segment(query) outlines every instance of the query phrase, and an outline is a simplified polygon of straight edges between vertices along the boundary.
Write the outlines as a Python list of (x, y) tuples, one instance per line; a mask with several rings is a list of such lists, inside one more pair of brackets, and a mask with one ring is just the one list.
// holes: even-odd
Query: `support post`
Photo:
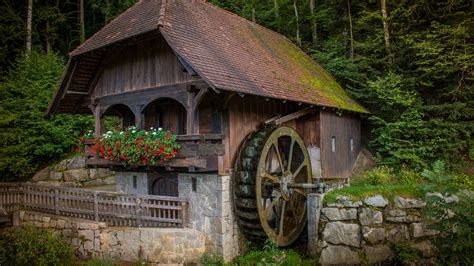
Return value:
[(187, 119), (186, 124), (187, 122), (186, 129), (186, 134), (191, 135), (197, 134), (196, 129), (196, 108), (194, 98), (195, 100), (195, 95), (194, 91), (190, 88), (187, 93), (187, 97), (188, 97), (187, 101), (187, 105), (188, 105), (186, 110), (187, 112)]
[(97, 104), (95, 107), (95, 113), (94, 111), (95, 121), (95, 136), (97, 137), (102, 133), (103, 133), (104, 122), (102, 116), (101, 118), (100, 105), (101, 104)]
[(318, 228), (322, 206), (322, 202), (323, 200), (324, 194), (311, 193), (307, 195), (307, 208), (308, 230), (308, 253), (312, 258), (318, 255)]

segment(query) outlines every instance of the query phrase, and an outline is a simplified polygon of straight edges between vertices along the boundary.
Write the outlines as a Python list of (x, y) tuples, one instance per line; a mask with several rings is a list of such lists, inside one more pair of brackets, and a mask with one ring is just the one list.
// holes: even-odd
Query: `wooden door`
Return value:
[(178, 188), (178, 178), (177, 174), (163, 173), (151, 173), (150, 176), (149, 174), (151, 183), (150, 191), (152, 195), (167, 196), (179, 197)]

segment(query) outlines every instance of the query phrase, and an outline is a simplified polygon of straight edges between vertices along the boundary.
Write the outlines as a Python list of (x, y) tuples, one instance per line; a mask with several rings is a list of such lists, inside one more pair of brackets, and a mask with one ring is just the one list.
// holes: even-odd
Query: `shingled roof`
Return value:
[(154, 31), (159, 31), (177, 55), (185, 61), (213, 88), (267, 97), (287, 100), (366, 113), (366, 109), (353, 100), (327, 72), (284, 36), (213, 5), (202, 0), (141, 0), (110, 23), (70, 53), (71, 58), (86, 55), (106, 46)]

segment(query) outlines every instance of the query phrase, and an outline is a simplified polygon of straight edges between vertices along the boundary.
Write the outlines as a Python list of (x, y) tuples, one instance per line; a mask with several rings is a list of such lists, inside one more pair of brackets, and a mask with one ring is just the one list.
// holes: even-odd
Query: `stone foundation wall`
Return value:
[(243, 236), (240, 234), (234, 213), (232, 201), (232, 184), (230, 176), (226, 176), (199, 174), (178, 174), (178, 185), (179, 197), (189, 198), (189, 216), (190, 228), (200, 231), (206, 235), (206, 251), (210, 253), (219, 253), (228, 261), (242, 253), (245, 241)]
[(49, 228), (60, 234), (69, 242), (77, 248), (77, 253), (84, 258), (100, 257), (116, 259), (123, 261), (136, 262), (140, 261), (149, 263), (170, 264), (199, 263), (200, 258), (206, 250), (206, 236), (201, 232), (194, 229), (186, 228), (141, 228), (119, 227), (107, 227), (106, 223), (98, 222), (99, 223), (78, 219), (67, 218), (28, 211), (19, 211), (14, 214), (13, 222), (14, 226), (22, 226), (28, 224), (43, 228)]
[(361, 201), (352, 202), (349, 197), (339, 196), (336, 203), (326, 204), (321, 211), (320, 229), (318, 246), (320, 254), (319, 263), (324, 264), (349, 264), (388, 263), (394, 258), (395, 254), (393, 247), (396, 243), (403, 243), (411, 248), (420, 252), (427, 262), (435, 254), (436, 250), (429, 239), (440, 232), (428, 229), (426, 223), (422, 218), (420, 211), (425, 205), (423, 201), (415, 199), (396, 197), (390, 202), (379, 194)]

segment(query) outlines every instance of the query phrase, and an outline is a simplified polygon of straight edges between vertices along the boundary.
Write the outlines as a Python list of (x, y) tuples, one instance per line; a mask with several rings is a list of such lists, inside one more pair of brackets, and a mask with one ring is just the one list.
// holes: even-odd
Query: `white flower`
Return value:
[(156, 135), (156, 132), (151, 133), (154, 135)]
[(136, 133), (136, 131), (134, 130), (132, 130), (132, 133)]
[(160, 127), (157, 129), (160, 131), (164, 130)]
[(153, 130), (154, 128), (155, 127), (150, 127), (150, 130)]
[(121, 130), (120, 135), (123, 135), (124, 132), (122, 131)]
[(146, 135), (148, 135), (148, 132), (145, 132)]

